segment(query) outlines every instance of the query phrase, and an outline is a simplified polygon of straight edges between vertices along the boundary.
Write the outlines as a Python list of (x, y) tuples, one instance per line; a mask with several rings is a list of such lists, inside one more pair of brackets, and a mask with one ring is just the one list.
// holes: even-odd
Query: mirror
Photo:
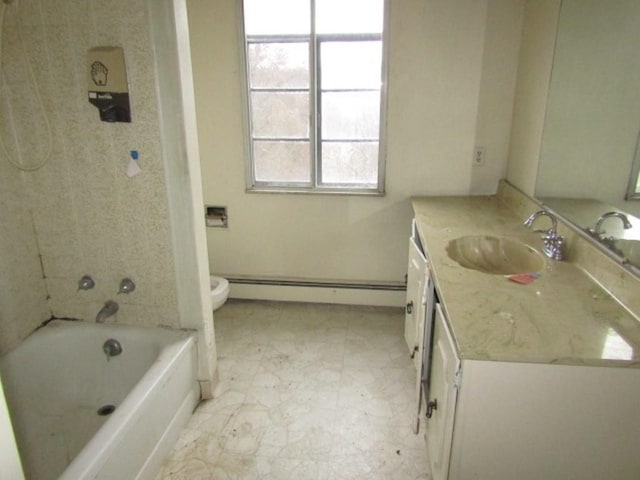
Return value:
[[(640, 3), (636, 0), (562, 0), (555, 49), (535, 194), (539, 200), (587, 232), (590, 228), (592, 237), (628, 261), (638, 261), (635, 242), (640, 240), (640, 202), (627, 195), (631, 189), (636, 190), (640, 161), (638, 149), (640, 122)], [(603, 214), (611, 211), (624, 212), (633, 228), (623, 229), (624, 222), (618, 218), (603, 218), (596, 233), (595, 226)], [(617, 243), (608, 237), (620, 239)]]
[(626, 198), (629, 200), (635, 199), (640, 200), (640, 134), (638, 140), (632, 172), (630, 177), (628, 189)]

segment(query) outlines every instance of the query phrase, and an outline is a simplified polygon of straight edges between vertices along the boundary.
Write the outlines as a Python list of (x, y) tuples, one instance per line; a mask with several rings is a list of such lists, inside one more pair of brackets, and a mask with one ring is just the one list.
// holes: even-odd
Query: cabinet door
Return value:
[(432, 474), (434, 480), (446, 480), (448, 476), (458, 384), (460, 372), (460, 361), (457, 355), (454, 343), (444, 318), (441, 306), (437, 303), (434, 330), (434, 335), (427, 414), (426, 436), (428, 453)]
[(426, 259), (420, 248), (412, 236), (409, 243), (409, 257), (407, 277), (407, 290), (404, 334), (406, 342), (417, 369), (419, 369), (421, 363), (421, 359), (419, 353), (422, 338), (420, 334), (422, 332), (424, 316), (423, 292), (425, 284), (425, 274), (427, 263)]

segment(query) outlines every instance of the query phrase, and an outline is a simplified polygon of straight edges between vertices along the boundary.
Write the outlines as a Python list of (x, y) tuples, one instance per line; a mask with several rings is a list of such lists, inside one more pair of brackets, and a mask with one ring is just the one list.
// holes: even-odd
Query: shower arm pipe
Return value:
[[(24, 166), (11, 156), (7, 149), (2, 134), (0, 130), (0, 145), (9, 163), (20, 170), (29, 172), (38, 170), (44, 166), (49, 160), (52, 154), (53, 146), (53, 137), (50, 123), (42, 98), (32, 66), (28, 58), (19, 18), (16, 11), (16, 22), (19, 40), (22, 52), (23, 59), (26, 64), (30, 82), (35, 92), (36, 98), (43, 115), (48, 137), (47, 149), (42, 161), (34, 166)], [(2, 4), (0, 10), (0, 96), (4, 85), (4, 76), (2, 70), (3, 46), (3, 35), (5, 19), (5, 14), (9, 4), (16, 2), (16, 9), (18, 0), (2, 0)], [(19, 150), (19, 144), (15, 147)]]

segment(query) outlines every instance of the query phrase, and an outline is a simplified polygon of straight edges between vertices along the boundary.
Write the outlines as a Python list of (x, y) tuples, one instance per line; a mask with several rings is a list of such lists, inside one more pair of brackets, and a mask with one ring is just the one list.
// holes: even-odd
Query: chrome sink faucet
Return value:
[(621, 220), (623, 224), (623, 229), (628, 229), (632, 228), (632, 225), (625, 214), (618, 212), (614, 211), (610, 211), (603, 214), (599, 217), (593, 229), (589, 229), (589, 233), (597, 237), (601, 236), (606, 232), (602, 230), (602, 225), (606, 219), (611, 218), (617, 218)]
[(557, 233), (557, 218), (549, 212), (545, 210), (541, 210), (529, 216), (524, 223), (525, 226), (532, 227), (534, 222), (541, 216), (546, 216), (550, 218), (552, 225), (550, 229), (541, 231), (543, 234), (543, 252), (550, 258), (556, 260), (564, 260), (564, 238)]
[(98, 313), (96, 317), (96, 323), (103, 323), (107, 318), (116, 314), (119, 309), (119, 305), (114, 301), (108, 300), (103, 307)]

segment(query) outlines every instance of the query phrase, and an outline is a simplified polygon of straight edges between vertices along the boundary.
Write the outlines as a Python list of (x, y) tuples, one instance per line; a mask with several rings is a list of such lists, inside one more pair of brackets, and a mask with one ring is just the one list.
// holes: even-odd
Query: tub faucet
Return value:
[(564, 260), (564, 253), (563, 249), (564, 245), (564, 238), (557, 233), (557, 220), (553, 214), (545, 210), (541, 210), (529, 216), (524, 223), (525, 226), (532, 227), (533, 223), (541, 216), (546, 216), (550, 218), (552, 225), (550, 229), (541, 231), (543, 234), (542, 239), (544, 244), (542, 251), (550, 258), (557, 260)]
[(96, 323), (103, 323), (107, 318), (116, 314), (119, 309), (119, 304), (111, 300), (108, 300), (103, 307), (98, 313), (96, 317)]
[(617, 218), (621, 220), (623, 224), (623, 229), (628, 229), (632, 228), (632, 225), (625, 214), (618, 212), (614, 211), (610, 211), (605, 213), (600, 216), (596, 223), (594, 228), (588, 231), (594, 236), (599, 237), (606, 232), (602, 230), (602, 225), (607, 218)]

